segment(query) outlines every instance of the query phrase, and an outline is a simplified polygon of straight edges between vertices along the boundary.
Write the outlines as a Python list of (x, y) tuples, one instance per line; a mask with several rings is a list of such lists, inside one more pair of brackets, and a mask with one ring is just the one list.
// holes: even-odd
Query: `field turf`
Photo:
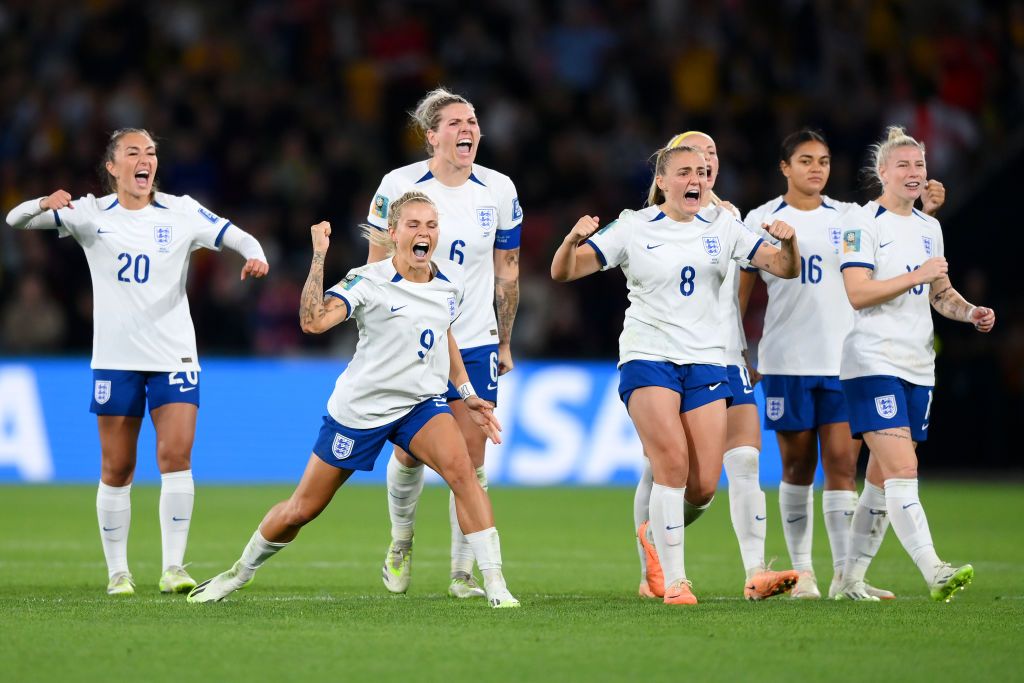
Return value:
[[(135, 486), (129, 559), (138, 584), (135, 597), (110, 599), (104, 592), (106, 576), (96, 525), (93, 486), (0, 486), (0, 678), (6, 681), (255, 681), (272, 680), (391, 681), (755, 681), (848, 680), (863, 681), (1022, 680), (1024, 673), (1024, 545), (1021, 530), (1024, 488), (1015, 485), (925, 483), (921, 491), (941, 556), (955, 563), (973, 562), (976, 582), (949, 605), (928, 601), (923, 581), (890, 531), (869, 576), (874, 584), (896, 590), (899, 600), (877, 604), (741, 600), (742, 572), (724, 490), (709, 512), (686, 532), (687, 569), (700, 605), (670, 608), (637, 598), (638, 568), (631, 531), (632, 489), (492, 489), (510, 588), (523, 602), (521, 610), (489, 610), (482, 600), (458, 601), (446, 597), (448, 566), (447, 491), (428, 487), (419, 512), (412, 587), (408, 596), (387, 595), (378, 577), (389, 533), (382, 487), (344, 487), (326, 513), (260, 571), (252, 587), (217, 605), (187, 605), (183, 596), (163, 596), (156, 591), (160, 558), (156, 486)], [(201, 580), (231, 566), (266, 509), (291, 491), (285, 487), (200, 487), (187, 557), (192, 575)], [(817, 493), (815, 563), (822, 590), (827, 590), (832, 568)], [(770, 491), (768, 553), (788, 567), (774, 492)]]

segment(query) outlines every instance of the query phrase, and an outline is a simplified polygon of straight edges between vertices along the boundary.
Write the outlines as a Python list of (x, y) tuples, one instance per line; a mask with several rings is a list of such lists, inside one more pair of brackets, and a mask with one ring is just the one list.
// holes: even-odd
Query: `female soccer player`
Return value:
[[(939, 560), (918, 491), (916, 444), (926, 439), (934, 385), (934, 334), (929, 304), (944, 317), (973, 324), (980, 332), (990, 332), (996, 321), (992, 309), (970, 305), (950, 284), (940, 223), (913, 208), (924, 189), (926, 177), (925, 148), (899, 126), (891, 126), (885, 139), (873, 148), (873, 171), (883, 188), (881, 197), (850, 214), (851, 222), (842, 234), (842, 275), (848, 298), (855, 311), (853, 326), (843, 345), (840, 378), (850, 411), (850, 425), (854, 436), (863, 436), (882, 473), (887, 514), (898, 538), (923, 575), (933, 599), (947, 601), (973, 580), (974, 571), (970, 563), (957, 568)], [(863, 578), (870, 559), (857, 534), (853, 535), (837, 599), (879, 600), (865, 590)]]
[[(513, 183), (507, 176), (474, 163), (482, 133), (472, 104), (465, 98), (441, 88), (428, 92), (411, 115), (425, 139), (428, 159), (391, 171), (382, 180), (370, 207), (368, 223), (383, 231), (395, 198), (412, 189), (428, 194), (445, 218), (438, 248), (441, 256), (463, 268), (466, 295), (462, 314), (453, 327), (469, 377), (480, 392), (480, 397), (495, 407), (499, 376), (513, 370), (510, 339), (519, 297), (519, 243), (523, 214)], [(423, 484), (423, 466), (397, 446), (387, 468), (387, 488), (392, 540), (384, 561), (383, 582), (389, 591), (402, 594), (409, 588), (415, 513)], [(459, 527), (452, 495), (449, 508), (452, 537), (450, 596), (461, 598), (484, 596), (472, 573), (473, 553)], [(470, 457), (482, 487), (488, 488), (484, 465), (486, 440), (469, 417), (454, 386), (448, 386), (447, 398), (468, 446)], [(370, 263), (386, 258), (384, 251), (371, 240), (368, 257)]]
[[(725, 355), (729, 385), (733, 400), (727, 411), (727, 432), (723, 465), (728, 477), (730, 512), (746, 574), (744, 596), (751, 600), (760, 600), (788, 591), (798, 580), (794, 571), (774, 571), (767, 568), (764, 556), (766, 521), (765, 496), (759, 485), (758, 464), (760, 445), (760, 429), (753, 387), (746, 359), (746, 342), (740, 310), (745, 307), (755, 277), (733, 261), (729, 266), (720, 293), (723, 320), (728, 328)], [(649, 525), (649, 500), (653, 481), (649, 460), (645, 460), (645, 467), (634, 498), (634, 521), (637, 533), (641, 563), (641, 581), (638, 593), (644, 597), (661, 597), (664, 593), (664, 584)], [(712, 190), (718, 174), (719, 160), (714, 140), (706, 133), (690, 131), (674, 136), (666, 147), (693, 146), (704, 154), (707, 162), (707, 188), (699, 217), (712, 221), (718, 211), (728, 211), (738, 218), (739, 214), (731, 204), (722, 201)], [(692, 523), (710, 506), (711, 499), (696, 503), (686, 500), (685, 525)], [(652, 181), (648, 199), (649, 207), (662, 201), (658, 186)], [(691, 487), (687, 493), (694, 497), (698, 492)]]
[(598, 232), (598, 217), (582, 216), (555, 253), (550, 271), (556, 281), (571, 281), (619, 265), (627, 276), (630, 302), (620, 340), (620, 394), (635, 425), (653, 471), (650, 511), (651, 531), (664, 576), (665, 604), (696, 604), (684, 571), (683, 534), (686, 488), (695, 489), (694, 500), (710, 502), (720, 476), (726, 437), (726, 401), (731, 398), (725, 362), (726, 338), (718, 293), (732, 260), (748, 261), (781, 277), (795, 277), (799, 272), (799, 255), (791, 228), (780, 221), (770, 225), (767, 232), (781, 241), (781, 249), (768, 245), (725, 210), (709, 221), (698, 214), (708, 190), (705, 155), (692, 146), (660, 149), (654, 164), (659, 203), (637, 212), (626, 211)]
[(70, 235), (83, 247), (90, 267), (94, 293), (93, 394), (90, 411), (97, 415), (101, 450), (101, 477), (97, 497), (98, 522), (109, 575), (108, 594), (133, 595), (134, 582), (127, 563), (127, 542), (131, 516), (130, 492), (136, 461), (137, 438), (147, 402), (157, 437), (157, 458), (162, 480), (159, 508), (164, 569), (158, 585), (161, 592), (188, 592), (196, 583), (182, 568), (193, 507), (194, 486), (190, 465), (200, 394), (200, 372), (194, 331), (185, 290), (186, 273), (191, 252), (201, 247), (218, 250), (225, 245), (246, 258), (240, 278), (265, 276), (269, 269), (258, 240), (188, 197), (171, 196), (154, 190), (158, 163), (156, 143), (145, 129), (120, 129), (110, 136), (103, 162), (111, 194), (97, 199), (91, 194), (74, 201), (64, 189), (20, 204), (9, 213), (7, 223), (19, 229), (57, 229), (61, 237)]
[(312, 226), (313, 262), (301, 296), (300, 319), (303, 331), (320, 334), (353, 317), (359, 323), (359, 339), (353, 360), (338, 378), (304, 475), (291, 497), (270, 509), (232, 568), (197, 586), (188, 596), (189, 603), (219, 601), (251, 580), (257, 568), (295, 538), (301, 528), (321, 513), (354, 470), (371, 470), (386, 440), (392, 442), (442, 475), (455, 496), (458, 520), (482, 572), (490, 605), (496, 608), (518, 607), (519, 603), (507, 590), (501, 570), (500, 546), (489, 498), (474, 474), (463, 437), (443, 395), (450, 379), (458, 385), (467, 417), (478, 431), (498, 444), (500, 427), (489, 403), (479, 398), (466, 372), (450, 328), (458, 317), (463, 293), (462, 283), (450, 281), (431, 259), (438, 242), (438, 211), (424, 193), (408, 192), (391, 202), (387, 232), (366, 226), (367, 237), (393, 257), (352, 270), (343, 281), (323, 292), (323, 268), (331, 231), (329, 222)]
[[(748, 213), (746, 223), (753, 231), (773, 219), (782, 219), (794, 227), (802, 248), (800, 279), (782, 280), (762, 272), (769, 296), (758, 362), (766, 398), (766, 427), (776, 432), (783, 464), (783, 477), (780, 486), (780, 508), (785, 539), (794, 567), (801, 575), (791, 597), (802, 599), (821, 598), (811, 560), (813, 528), (813, 483), (820, 448), (825, 479), (822, 508), (833, 559), (834, 573), (828, 595), (834, 598), (840, 588), (851, 533), (865, 535), (874, 556), (888, 526), (880, 475), (873, 463), (863, 496), (858, 503), (855, 478), (861, 441), (850, 436), (848, 411), (839, 380), (842, 344), (853, 323), (839, 269), (842, 226), (847, 212), (860, 208), (856, 204), (839, 202), (821, 194), (829, 179), (831, 155), (822, 134), (806, 129), (790, 134), (781, 144), (780, 169), (787, 182), (787, 192)], [(944, 200), (944, 186), (929, 180), (925, 208), (932, 213)], [(883, 599), (893, 599), (893, 593), (864, 584), (867, 593)], [(859, 504), (866, 509), (857, 519), (866, 526), (851, 528), (851, 521)]]

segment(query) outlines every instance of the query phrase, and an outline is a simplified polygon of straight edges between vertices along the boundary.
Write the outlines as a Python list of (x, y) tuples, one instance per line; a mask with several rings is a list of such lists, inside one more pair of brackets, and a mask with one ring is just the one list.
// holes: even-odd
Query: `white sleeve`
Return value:
[[(57, 229), (62, 238), (71, 234), (71, 227), (67, 213), (75, 210), (70, 208), (61, 209), (65, 214), (64, 219), (57, 210), (44, 210), (40, 208), (40, 202), (46, 197), (41, 197), (23, 202), (12, 209), (7, 216), (7, 222), (12, 228), (25, 230), (32, 229)], [(81, 198), (71, 203), (85, 203), (87, 198)]]
[(751, 230), (742, 222), (729, 214), (731, 231), (730, 237), (731, 245), (730, 257), (742, 266), (747, 266), (758, 249), (765, 240), (757, 233)]
[(232, 226), (231, 221), (218, 216), (204, 207), (198, 201), (187, 195), (180, 197), (185, 214), (190, 218), (195, 229), (193, 234), (192, 241), (194, 248), (200, 247), (220, 251), (225, 232)]
[(236, 226), (229, 223), (221, 237), (221, 244), (226, 247), (242, 255), (246, 260), (255, 259), (267, 263), (266, 257), (258, 240), (250, 234)]
[(627, 211), (623, 211), (619, 218), (606, 225), (594, 233), (589, 239), (585, 240), (583, 244), (589, 244), (595, 251), (603, 271), (621, 265), (627, 259), (629, 242), (632, 227), (627, 216)]
[(515, 187), (511, 179), (504, 178), (503, 189), (498, 209), (499, 217), (499, 223), (495, 239), (495, 248), (507, 250), (518, 249), (520, 245), (521, 227), (523, 220), (523, 213)]
[(393, 173), (387, 173), (382, 179), (368, 210), (367, 221), (370, 225), (382, 230), (387, 229), (387, 220), (392, 202), (400, 196)]
[(341, 300), (346, 304), (348, 311), (347, 319), (356, 315), (357, 311), (373, 303), (376, 293), (376, 288), (373, 284), (358, 273), (363, 268), (358, 268), (350, 271), (343, 280), (325, 291), (325, 296), (332, 296)]

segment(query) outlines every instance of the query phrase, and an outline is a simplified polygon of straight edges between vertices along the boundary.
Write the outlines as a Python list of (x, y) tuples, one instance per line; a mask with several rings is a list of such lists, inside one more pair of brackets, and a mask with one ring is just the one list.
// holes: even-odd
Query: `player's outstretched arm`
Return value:
[(65, 208), (74, 209), (71, 195), (63, 189), (59, 189), (50, 195), (45, 197), (28, 200), (13, 208), (8, 214), (6, 220), (11, 227), (18, 229), (54, 229), (58, 227), (57, 220), (52, 212)]
[(468, 408), (470, 417), (493, 443), (501, 444), (500, 438), (501, 426), (493, 412), (494, 406), (489, 402), (479, 398), (469, 379), (462, 357), (450, 328), (447, 333), (450, 362), (449, 380), (456, 386), (466, 408)]
[(551, 275), (554, 280), (564, 282), (575, 280), (597, 272), (601, 269), (601, 263), (592, 246), (584, 243), (599, 228), (599, 218), (595, 216), (582, 216), (558, 248), (553, 258), (551, 269)]
[(222, 237), (224, 247), (229, 248), (243, 256), (247, 260), (241, 271), (240, 279), (244, 280), (248, 277), (261, 278), (267, 275), (269, 267), (266, 257), (258, 240), (250, 234), (234, 225), (230, 225)]
[(349, 314), (348, 307), (344, 301), (335, 297), (325, 297), (323, 288), (324, 262), (329, 245), (330, 226), (329, 222), (321, 222), (311, 227), (311, 235), (313, 247), (313, 254), (310, 271), (301, 294), (299, 315), (301, 329), (306, 333), (319, 334), (346, 320)]
[(779, 247), (775, 247), (763, 241), (751, 260), (751, 265), (784, 279), (792, 279), (800, 275), (800, 257), (795, 230), (784, 221), (776, 220), (771, 224), (762, 226), (773, 238), (780, 240)]
[(514, 249), (495, 249), (494, 254), (495, 282), (495, 307), (498, 330), (498, 375), (504, 375), (514, 368), (510, 345), (512, 329), (519, 302), (519, 264), (520, 248)]
[(946, 318), (962, 322), (972, 323), (977, 330), (984, 333), (990, 332), (995, 325), (995, 312), (990, 308), (975, 306), (966, 301), (952, 286), (947, 275), (933, 281), (930, 286), (930, 303), (935, 310)]
[(852, 307), (857, 310), (883, 304), (901, 295), (914, 287), (931, 283), (940, 278), (944, 278), (948, 269), (946, 259), (942, 257), (933, 257), (924, 262), (918, 269), (895, 277), (883, 280), (872, 279), (872, 269), (863, 267), (845, 267), (842, 272), (845, 288)]

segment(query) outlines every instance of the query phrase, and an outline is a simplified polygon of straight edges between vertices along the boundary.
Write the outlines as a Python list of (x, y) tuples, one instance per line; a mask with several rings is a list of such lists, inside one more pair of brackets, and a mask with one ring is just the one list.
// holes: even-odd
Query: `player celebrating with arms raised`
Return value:
[(114, 595), (134, 594), (134, 582), (127, 563), (127, 541), (131, 518), (130, 490), (135, 468), (137, 440), (147, 402), (157, 437), (157, 459), (162, 481), (159, 507), (164, 569), (158, 585), (162, 592), (186, 592), (196, 585), (182, 567), (193, 508), (194, 488), (190, 462), (199, 403), (200, 374), (194, 330), (185, 291), (186, 273), (191, 252), (199, 248), (219, 250), (225, 245), (246, 258), (240, 278), (265, 276), (270, 268), (257, 240), (228, 221), (215, 215), (188, 196), (177, 197), (154, 191), (158, 151), (152, 136), (143, 129), (120, 129), (111, 135), (104, 158), (106, 181), (113, 193), (98, 199), (91, 194), (74, 201), (65, 190), (20, 204), (9, 213), (6, 221), (15, 228), (56, 229), (62, 237), (70, 235), (83, 247), (89, 264), (94, 293), (93, 392), (91, 411), (97, 415), (101, 452), (101, 478), (97, 495), (97, 514), (109, 578), (107, 593)]
[(458, 520), (483, 574), (488, 601), (493, 608), (517, 607), (520, 603), (508, 592), (501, 570), (500, 546), (489, 498), (474, 474), (464, 440), (443, 395), (449, 379), (456, 383), (468, 416), (477, 430), (497, 443), (500, 428), (489, 403), (477, 397), (451, 333), (451, 324), (458, 318), (462, 284), (450, 281), (431, 259), (438, 242), (438, 215), (435, 206), (423, 193), (409, 192), (395, 199), (390, 209), (387, 233), (367, 226), (366, 236), (394, 257), (352, 270), (345, 279), (324, 293), (323, 270), (331, 230), (328, 222), (312, 226), (313, 260), (302, 294), (300, 321), (305, 333), (322, 333), (353, 317), (358, 322), (359, 338), (354, 357), (336, 381), (319, 434), (301, 481), (290, 498), (271, 507), (232, 568), (201, 584), (188, 595), (189, 602), (217, 602), (247, 583), (263, 563), (293, 540), (303, 526), (318, 516), (355, 470), (369, 471), (387, 440), (438, 472), (450, 486), (455, 498)]
[[(466, 292), (463, 313), (452, 328), (468, 373), (482, 399), (496, 406), (499, 376), (513, 369), (509, 340), (519, 300), (519, 255), (520, 229), (523, 215), (514, 185), (507, 176), (474, 163), (482, 133), (472, 104), (463, 97), (440, 88), (427, 93), (411, 116), (424, 137), (430, 158), (392, 171), (384, 177), (371, 205), (368, 220), (373, 227), (384, 230), (396, 197), (410, 190), (423, 192), (433, 200), (444, 220), (438, 244), (440, 256), (462, 267)], [(387, 488), (392, 540), (382, 570), (385, 587), (394, 593), (406, 593), (410, 583), (415, 513), (423, 485), (423, 466), (397, 446), (387, 468)], [(459, 528), (453, 495), (449, 507), (452, 538), (450, 596), (461, 598), (484, 596), (472, 575), (473, 552)], [(470, 418), (454, 386), (448, 386), (447, 398), (468, 446), (469, 454), (482, 487), (488, 488), (484, 465), (486, 439)], [(385, 257), (384, 250), (371, 241), (367, 262), (375, 262)]]
[(599, 231), (597, 217), (583, 216), (556, 251), (551, 268), (553, 280), (570, 281), (619, 265), (626, 275), (630, 302), (620, 340), (620, 394), (633, 421), (654, 474), (650, 502), (650, 521), (654, 542), (664, 576), (665, 604), (696, 604), (684, 567), (683, 538), (686, 486), (697, 486), (705, 504), (713, 495), (721, 472), (726, 436), (726, 403), (731, 397), (725, 364), (726, 342), (719, 291), (732, 261), (748, 261), (781, 277), (795, 277), (799, 272), (799, 255), (791, 228), (780, 221), (769, 226), (769, 233), (781, 241), (781, 250), (764, 242), (727, 211), (719, 212), (712, 222), (697, 216), (707, 191), (707, 165), (704, 155), (694, 147), (680, 146), (659, 150), (655, 163), (656, 183), (663, 201), (637, 212), (627, 211)]
[[(854, 436), (863, 436), (884, 477), (885, 506), (896, 535), (924, 577), (933, 599), (946, 601), (972, 581), (975, 572), (970, 564), (954, 567), (938, 558), (918, 490), (916, 445), (927, 438), (934, 383), (934, 333), (929, 304), (944, 317), (973, 324), (980, 332), (989, 332), (996, 322), (993, 310), (971, 305), (953, 288), (948, 277), (942, 233), (938, 221), (917, 211), (913, 205), (925, 189), (926, 171), (924, 147), (898, 126), (891, 126), (885, 140), (874, 147), (872, 170), (882, 187), (882, 196), (849, 215), (851, 222), (842, 234), (842, 272), (846, 292), (855, 312), (853, 327), (844, 342), (840, 376), (850, 412), (850, 425)], [(872, 554), (858, 534), (853, 535), (837, 599), (879, 600), (866, 591), (863, 578)]]

